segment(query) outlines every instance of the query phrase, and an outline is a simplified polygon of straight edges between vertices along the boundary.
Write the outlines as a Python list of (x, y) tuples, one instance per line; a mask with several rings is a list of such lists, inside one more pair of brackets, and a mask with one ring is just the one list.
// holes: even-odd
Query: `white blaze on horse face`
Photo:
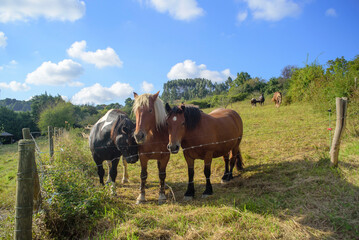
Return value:
[(173, 118), (174, 123), (176, 120), (177, 122), (177, 117), (175, 115)]

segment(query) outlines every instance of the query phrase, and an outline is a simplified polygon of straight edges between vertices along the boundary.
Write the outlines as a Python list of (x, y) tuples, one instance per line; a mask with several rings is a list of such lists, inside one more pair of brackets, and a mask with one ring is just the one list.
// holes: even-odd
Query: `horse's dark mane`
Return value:
[[(185, 125), (186, 129), (191, 130), (197, 127), (197, 126), (201, 119), (201, 112), (202, 112), (198, 107), (192, 106), (187, 106), (189, 105), (185, 106), (184, 114), (185, 120)], [(182, 108), (180, 108), (176, 106), (174, 106), (172, 110), (172, 113), (178, 114), (183, 112)]]
[(120, 110), (116, 109), (115, 112), (116, 110), (119, 114), (120, 113), (117, 119), (116, 120), (116, 121), (111, 130), (111, 136), (110, 134), (111, 140), (112, 138), (115, 142), (117, 134), (119, 130), (119, 128), (122, 124), (123, 121), (124, 123), (127, 119), (129, 120), (126, 114), (127, 113), (125, 113)]

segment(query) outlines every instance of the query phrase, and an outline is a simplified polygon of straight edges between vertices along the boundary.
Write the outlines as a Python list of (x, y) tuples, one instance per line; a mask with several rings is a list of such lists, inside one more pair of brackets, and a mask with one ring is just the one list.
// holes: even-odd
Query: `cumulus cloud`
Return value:
[(7, 38), (3, 32), (0, 32), (0, 47), (1, 47), (5, 48), (7, 44)]
[(278, 21), (284, 18), (289, 17), (294, 17), (300, 14), (302, 8), (298, 4), (291, 0), (244, 0), (248, 5), (249, 9), (250, 9), (254, 19), (260, 19), (268, 21)]
[(67, 52), (69, 56), (74, 58), (78, 58), (87, 63), (94, 64), (96, 67), (101, 68), (108, 66), (113, 66), (122, 67), (123, 63), (119, 58), (115, 51), (112, 48), (108, 47), (107, 48), (103, 50), (99, 49), (94, 52), (89, 51), (85, 51), (87, 43), (83, 39), (83, 41), (73, 43), (69, 49), (67, 49)]
[(108, 88), (101, 85), (101, 84), (97, 83), (92, 86), (88, 87), (82, 89), (72, 97), (71, 102), (74, 104), (100, 104), (112, 101), (116, 101), (120, 99), (124, 99), (132, 95), (134, 89), (130, 85), (126, 83), (116, 82), (112, 86)]
[(154, 87), (155, 86), (151, 83), (149, 83), (145, 81), (143, 81), (141, 85), (141, 90), (146, 93), (148, 93), (152, 92), (152, 91)]
[(51, 86), (61, 85), (78, 86), (80, 82), (73, 82), (73, 80), (80, 76), (83, 72), (83, 67), (78, 63), (70, 59), (65, 59), (57, 64), (50, 61), (44, 63), (33, 72), (28, 74), (25, 82), (29, 84), (40, 85), (53, 85)]
[(20, 91), (26, 91), (30, 90), (30, 87), (25, 83), (21, 83), (14, 81), (9, 82), (11, 83), (0, 82), (0, 88), (10, 89), (11, 90), (15, 92)]
[(229, 76), (232, 76), (229, 69), (226, 69), (220, 72), (216, 71), (208, 70), (206, 66), (207, 65), (202, 64), (198, 65), (194, 61), (190, 60), (185, 60), (184, 62), (178, 63), (173, 66), (170, 71), (167, 75), (168, 79), (172, 80), (175, 79), (199, 78), (203, 78), (211, 80), (213, 82), (222, 82), (227, 80)]
[(30, 19), (36, 19), (40, 17), (43, 17), (50, 20), (73, 21), (80, 19), (85, 13), (85, 5), (84, 1), (76, 0), (15, 0), (2, 0), (0, 6), (0, 22), (4, 23), (16, 21), (27, 21)]
[[(202, 8), (198, 7), (198, 4), (196, 0), (145, 0), (147, 4), (148, 4), (161, 13), (165, 13), (168, 12), (170, 16), (172, 16), (174, 19), (181, 20), (189, 21), (194, 19), (204, 14), (204, 10)], [(141, 0), (139, 1), (142, 2)]]
[(325, 15), (331, 17), (337, 17), (337, 14), (335, 9), (334, 8), (330, 8), (326, 10)]

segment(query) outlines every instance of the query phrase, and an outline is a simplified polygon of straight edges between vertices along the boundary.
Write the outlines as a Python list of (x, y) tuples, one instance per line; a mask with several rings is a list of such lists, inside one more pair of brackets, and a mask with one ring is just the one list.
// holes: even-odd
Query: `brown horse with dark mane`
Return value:
[(167, 119), (167, 123), (169, 135), (169, 140), (168, 149), (173, 153), (178, 153), (181, 145), (188, 168), (188, 177), (189, 177), (187, 190), (185, 194), (185, 199), (193, 199), (195, 192), (193, 179), (194, 175), (194, 159), (204, 159), (204, 172), (206, 179), (206, 188), (202, 196), (205, 197), (213, 194), (212, 186), (210, 180), (212, 158), (216, 158), (222, 156), (225, 162), (225, 171), (221, 181), (230, 181), (233, 177), (232, 172), (235, 164), (238, 170), (243, 169), (243, 160), (240, 152), (239, 145), (241, 141), (243, 133), (243, 125), (241, 117), (235, 111), (228, 109), (217, 109), (208, 114), (206, 114), (196, 107), (183, 105), (172, 108), (166, 103)]
[(141, 167), (141, 177), (140, 194), (137, 199), (137, 203), (141, 203), (146, 201), (145, 194), (145, 187), (147, 176), (147, 164), (150, 159), (156, 159), (159, 172), (160, 185), (159, 198), (158, 200), (160, 204), (166, 200), (165, 189), (166, 167), (170, 157), (170, 153), (167, 149), (168, 139), (168, 131), (166, 125), (166, 114), (164, 106), (161, 99), (158, 98), (159, 92), (155, 94), (143, 94), (139, 96), (135, 93), (134, 94), (135, 102), (134, 100), (133, 110), (136, 116), (136, 128), (134, 134), (135, 139), (139, 146), (139, 151)]
[(275, 104), (276, 107), (279, 108), (282, 101), (282, 96), (281, 92), (275, 92), (273, 96), (272, 100)]

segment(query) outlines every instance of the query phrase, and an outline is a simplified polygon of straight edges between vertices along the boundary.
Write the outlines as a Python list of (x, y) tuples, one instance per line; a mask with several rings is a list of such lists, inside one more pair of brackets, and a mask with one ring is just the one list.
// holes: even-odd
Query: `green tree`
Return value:
[(41, 131), (47, 131), (48, 126), (59, 127), (64, 127), (73, 126), (76, 122), (75, 109), (73, 105), (71, 103), (67, 102), (61, 102), (56, 105), (57, 106), (52, 107), (48, 107), (48, 108), (41, 112), (39, 119), (38, 126)]
[(59, 103), (61, 102), (65, 102), (60, 95), (59, 95), (55, 97), (52, 96), (47, 94), (47, 92), (46, 92), (43, 94), (34, 96), (31, 100), (31, 115), (34, 121), (37, 122), (39, 121), (40, 113), (45, 109), (55, 106)]

